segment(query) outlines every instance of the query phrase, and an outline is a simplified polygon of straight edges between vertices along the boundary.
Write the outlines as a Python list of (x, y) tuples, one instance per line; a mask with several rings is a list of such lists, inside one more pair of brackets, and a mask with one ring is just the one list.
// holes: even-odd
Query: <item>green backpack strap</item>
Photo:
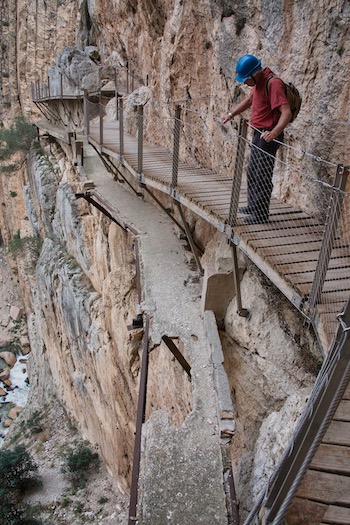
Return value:
[(265, 86), (265, 94), (268, 99), (269, 97), (269, 93), (268, 88), (270, 80), (272, 80), (274, 78), (280, 78), (276, 75), (271, 75), (267, 78)]

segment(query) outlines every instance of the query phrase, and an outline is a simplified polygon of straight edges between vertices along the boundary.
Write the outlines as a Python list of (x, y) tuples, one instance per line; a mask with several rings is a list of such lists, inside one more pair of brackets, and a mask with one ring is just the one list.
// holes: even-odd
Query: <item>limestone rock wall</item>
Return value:
[[(112, 66), (129, 64), (149, 88), (152, 97), (147, 105), (146, 130), (153, 141), (166, 145), (172, 140), (167, 122), (173, 118), (174, 102), (180, 102), (193, 112), (187, 112), (190, 133), (184, 143), (182, 153), (225, 172), (233, 167), (233, 150), (236, 133), (232, 126), (221, 127), (220, 118), (245, 91), (234, 83), (234, 69), (237, 58), (247, 52), (256, 54), (286, 80), (292, 79), (300, 89), (304, 99), (300, 116), (288, 129), (287, 140), (290, 145), (326, 158), (333, 163), (348, 163), (347, 138), (349, 130), (349, 3), (345, 0), (287, 2), (239, 0), (233, 4), (225, 0), (163, 1), (137, 0), (48, 0), (7, 2), (2, 2), (2, 36), (7, 47), (2, 60), (2, 100), (6, 105), (1, 121), (7, 124), (19, 110), (33, 120), (39, 117), (39, 110), (31, 101), (31, 82), (44, 78), (65, 46), (97, 46), (102, 61)], [(103, 457), (114, 458), (109, 467), (123, 478), (127, 477), (133, 432), (130, 416), (135, 410), (138, 341), (132, 341), (126, 327), (130, 323), (136, 303), (131, 239), (96, 213), (88, 214), (86, 204), (75, 201), (70, 184), (77, 181), (68, 149), (53, 146), (31, 158), (29, 171), (0, 177), (1, 193), (0, 227), (7, 244), (19, 228), (24, 236), (39, 233), (44, 240), (36, 275), (28, 275), (22, 260), (17, 263), (26, 301), (34, 357), (32, 378), (36, 378), (38, 390), (45, 396), (48, 390), (48, 369), (70, 413), (76, 417), (87, 437), (98, 442)], [(231, 305), (225, 318), (227, 359), (238, 416), (237, 459), (248, 485), (250, 468), (255, 460), (254, 475), (259, 478), (261, 454), (272, 440), (269, 427), (276, 411), (281, 425), (293, 411), (287, 394), (308, 387), (309, 375), (296, 366), (299, 326), (292, 335), (292, 348), (289, 343), (291, 335), (272, 304), (266, 307), (271, 289), (260, 285), (253, 271), (245, 277), (247, 294), (253, 294), (259, 314), (247, 332), (238, 324)], [(301, 184), (290, 169), (288, 177), (277, 172), (277, 187), (280, 194), (307, 207), (307, 191), (300, 195)], [(317, 161), (304, 165), (301, 154), (292, 161), (310, 174), (329, 181), (329, 173), (321, 171)], [(275, 384), (276, 363), (288, 365), (283, 373), (284, 383)], [(256, 424), (250, 438), (244, 433), (245, 413)], [(270, 338), (277, 325), (281, 328), (278, 344)], [(281, 363), (280, 350), (288, 347), (285, 361)], [(23, 186), (27, 212), (21, 197)], [(274, 319), (266, 322), (272, 310)]]
[(130, 459), (132, 454), (137, 385), (139, 339), (133, 340), (127, 328), (135, 314), (136, 300), (134, 258), (132, 240), (119, 228), (96, 214), (86, 214), (85, 203), (76, 200), (70, 185), (74, 179), (70, 161), (58, 146), (49, 151), (38, 150), (32, 154), (29, 175), (30, 185), (27, 189), (29, 217), (34, 229), (44, 240), (36, 267), (35, 284), (32, 293), (28, 295), (29, 324), (32, 344), (31, 379), (35, 395), (47, 400), (54, 391), (63, 403), (72, 419), (76, 421), (84, 436), (97, 446), (110, 469), (126, 490), (129, 481)]

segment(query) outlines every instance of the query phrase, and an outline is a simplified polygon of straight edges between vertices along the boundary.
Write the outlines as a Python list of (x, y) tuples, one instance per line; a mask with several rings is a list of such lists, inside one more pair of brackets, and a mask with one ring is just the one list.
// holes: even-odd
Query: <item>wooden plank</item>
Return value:
[(318, 470), (327, 471), (333, 473), (350, 475), (350, 448), (347, 446), (330, 445), (330, 444), (321, 443), (311, 463), (310, 468), (314, 470)]
[(327, 509), (323, 517), (323, 523), (327, 524), (344, 525), (350, 525), (350, 508), (344, 506), (340, 506), (330, 505)]
[(286, 516), (286, 522), (290, 525), (319, 525), (327, 509), (328, 509), (328, 505), (318, 502), (312, 501), (298, 497), (294, 497), (287, 511)]
[(337, 474), (332, 474), (309, 469), (306, 473), (301, 483), (297, 492), (297, 496), (307, 499), (333, 505), (350, 505), (350, 477)]
[(331, 422), (323, 439), (323, 443), (333, 444), (337, 445), (346, 446), (350, 446), (350, 423), (341, 421), (331, 421)]
[[(342, 400), (339, 405), (334, 415), (333, 420), (345, 421), (350, 422), (350, 400)], [(349, 447), (350, 445), (350, 434), (349, 436)], [(350, 448), (349, 450), (349, 455), (350, 453)]]

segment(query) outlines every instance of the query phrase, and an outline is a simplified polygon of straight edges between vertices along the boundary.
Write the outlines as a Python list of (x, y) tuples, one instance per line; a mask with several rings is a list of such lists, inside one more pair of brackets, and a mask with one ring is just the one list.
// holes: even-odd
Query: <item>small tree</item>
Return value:
[(38, 521), (26, 518), (24, 509), (20, 508), (20, 501), (25, 490), (41, 485), (39, 481), (35, 476), (38, 467), (33, 461), (29, 454), (25, 450), (23, 446), (18, 446), (12, 450), (0, 450), (0, 499), (1, 503), (0, 510), (0, 523), (3, 525), (33, 525), (39, 523)]
[[(13, 125), (9, 128), (0, 128), (0, 161), (7, 161), (6, 165), (1, 166), (0, 170), (3, 172), (9, 172), (19, 168), (24, 161), (25, 157), (29, 150), (33, 140), (37, 134), (34, 126), (22, 116), (16, 116)], [(9, 162), (17, 152), (22, 153), (20, 160), (14, 163)]]

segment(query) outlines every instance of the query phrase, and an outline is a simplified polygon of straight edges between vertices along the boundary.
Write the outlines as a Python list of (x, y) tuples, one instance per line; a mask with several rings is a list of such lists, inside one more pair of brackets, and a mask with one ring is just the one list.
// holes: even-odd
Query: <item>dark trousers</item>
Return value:
[[(267, 142), (261, 138), (261, 131), (254, 131), (250, 157), (247, 173), (248, 197), (248, 207), (251, 213), (260, 218), (267, 219), (269, 214), (269, 208), (273, 187), (272, 179), (275, 160), (275, 156), (279, 146), (275, 141)], [(283, 142), (283, 133), (276, 139)]]

